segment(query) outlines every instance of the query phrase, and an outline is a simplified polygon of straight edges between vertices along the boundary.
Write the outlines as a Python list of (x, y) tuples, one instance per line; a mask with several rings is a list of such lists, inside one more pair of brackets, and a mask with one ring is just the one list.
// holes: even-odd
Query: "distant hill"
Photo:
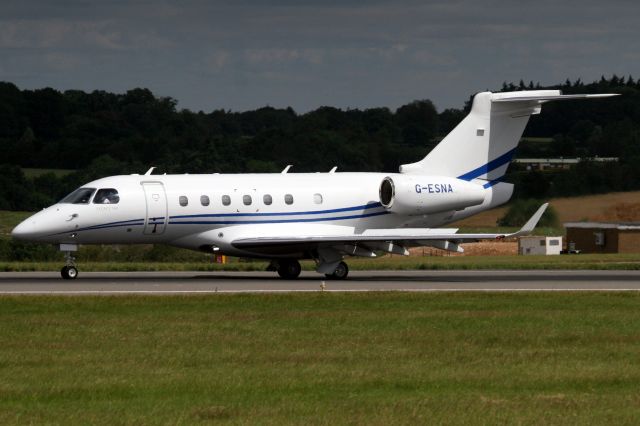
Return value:
[[(640, 221), (640, 191), (633, 191), (575, 197), (552, 198), (548, 201), (557, 214), (560, 224), (572, 221), (598, 221), (627, 222)], [(504, 216), (508, 207), (504, 206), (489, 211), (483, 212), (470, 218), (457, 222), (450, 226), (463, 227), (488, 227), (495, 226), (498, 219)]]

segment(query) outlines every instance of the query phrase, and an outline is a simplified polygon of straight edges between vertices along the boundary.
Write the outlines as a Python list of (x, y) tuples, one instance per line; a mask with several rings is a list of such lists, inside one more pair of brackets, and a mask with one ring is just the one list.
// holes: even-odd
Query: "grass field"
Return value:
[(396, 293), (338, 294), (319, 293), (276, 295), (227, 295), (176, 297), (1, 297), (0, 306), (0, 423), (6, 424), (352, 424), (637, 424), (640, 419), (640, 295), (633, 293), (604, 293), (432, 294)]

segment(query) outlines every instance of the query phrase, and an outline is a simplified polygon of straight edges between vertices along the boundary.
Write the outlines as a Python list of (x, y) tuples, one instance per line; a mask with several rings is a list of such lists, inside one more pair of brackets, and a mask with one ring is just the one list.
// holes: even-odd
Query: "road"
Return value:
[(82, 272), (77, 280), (62, 280), (57, 272), (0, 273), (0, 294), (64, 294), (71, 295), (94, 294), (152, 294), (272, 292), (288, 292), (323, 291), (640, 291), (640, 271), (555, 271), (538, 270), (534, 271), (352, 271), (346, 281), (325, 280), (321, 275), (311, 272), (304, 272), (298, 280), (287, 281), (277, 278), (276, 273), (266, 272)]

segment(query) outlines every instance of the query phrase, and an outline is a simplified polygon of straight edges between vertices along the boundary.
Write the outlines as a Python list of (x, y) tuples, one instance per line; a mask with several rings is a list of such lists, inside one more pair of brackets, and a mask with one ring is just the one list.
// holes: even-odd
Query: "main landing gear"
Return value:
[(278, 261), (277, 272), (281, 278), (286, 279), (295, 279), (299, 276), (301, 271), (301, 267), (300, 263), (296, 260), (290, 259)]
[(337, 280), (341, 280), (345, 279), (348, 275), (349, 271), (349, 269), (346, 263), (342, 261), (343, 262), (340, 262), (332, 274), (325, 274), (325, 275), (328, 279)]
[[(292, 280), (298, 278), (301, 272), (301, 267), (299, 261), (292, 259), (283, 259), (281, 260), (273, 261), (267, 270), (276, 271), (282, 279)], [(325, 278), (333, 280), (342, 280), (348, 277), (349, 269), (346, 263), (341, 261), (337, 265), (335, 269), (332, 273), (325, 273)]]

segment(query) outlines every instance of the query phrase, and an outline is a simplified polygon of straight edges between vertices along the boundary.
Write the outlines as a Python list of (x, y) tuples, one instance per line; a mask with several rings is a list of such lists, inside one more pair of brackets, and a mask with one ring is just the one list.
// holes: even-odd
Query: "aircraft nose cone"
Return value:
[(32, 219), (27, 219), (19, 224), (12, 230), (11, 235), (13, 239), (20, 240), (28, 240), (35, 235), (35, 223)]

